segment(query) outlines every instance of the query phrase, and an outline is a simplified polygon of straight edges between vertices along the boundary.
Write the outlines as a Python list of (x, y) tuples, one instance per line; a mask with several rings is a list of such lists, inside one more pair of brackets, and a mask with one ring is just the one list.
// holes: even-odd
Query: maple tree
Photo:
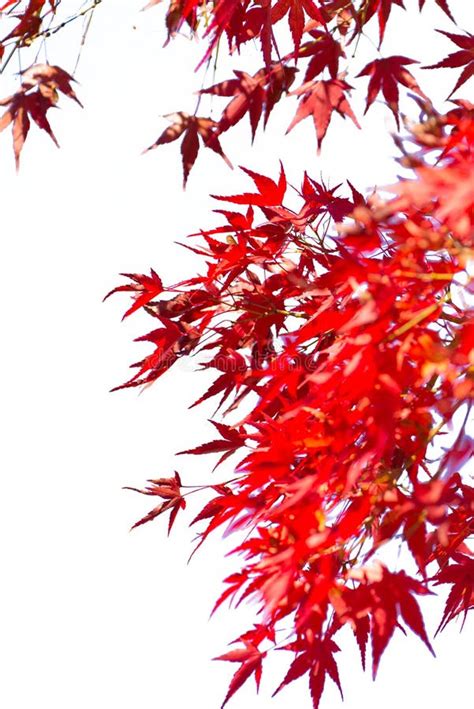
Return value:
[[(206, 486), (183, 485), (179, 472), (152, 480), (140, 492), (159, 501), (134, 527), (169, 513), (169, 532), (191, 492), (207, 491), (211, 496), (190, 523), (199, 526), (198, 547), (218, 528), (246, 534), (234, 551), (242, 561), (214, 606), (251, 599), (258, 601), (257, 623), (234, 641), (240, 646), (216, 658), (238, 664), (222, 706), (253, 676), (258, 688), (265, 658), (276, 648), (291, 653), (290, 667), (274, 693), (306, 674), (314, 708), (319, 707), (327, 676), (342, 690), (336, 661), (338, 632), (346, 625), (353, 629), (364, 669), (370, 640), (373, 676), (396, 628), (408, 627), (432, 651), (417, 598), (448, 584), (449, 593), (438, 631), (474, 607), (474, 487), (468, 484), (466, 464), (473, 457), (473, 441), (466, 430), (474, 393), (474, 319), (472, 275), (474, 220), (474, 104), (457, 94), (474, 72), (474, 38), (467, 30), (439, 31), (459, 49), (422, 70), (459, 69), (446, 110), (437, 110), (411, 71), (418, 60), (400, 55), (377, 56), (355, 75), (349, 53), (372, 22), (377, 21), (380, 52), (394, 7), (405, 10), (405, 0), (170, 0), (165, 17), (169, 38), (184, 30), (203, 39), (202, 67), (211, 62), (222, 45), (236, 57), (250, 40), (260, 48), (261, 65), (248, 72), (236, 67), (233, 77), (201, 88), (195, 115), (181, 110), (167, 117), (170, 123), (149, 150), (180, 139), (185, 184), (203, 146), (228, 161), (221, 138), (248, 114), (252, 139), (282, 99), (296, 97), (297, 108), (288, 130), (311, 116), (319, 149), (336, 114), (364, 127), (350, 103), (351, 91), (366, 91), (366, 112), (377, 98), (393, 114), (398, 131), (395, 138), (403, 175), (396, 184), (366, 195), (350, 182), (330, 188), (304, 172), (299, 189), (288, 184), (283, 164), (277, 177), (242, 168), (252, 187), (240, 194), (215, 196), (222, 224), (193, 234), (184, 246), (203, 258), (203, 273), (167, 286), (159, 274), (123, 274), (128, 281), (112, 290), (133, 296), (124, 318), (142, 309), (157, 326), (136, 340), (153, 344), (152, 352), (134, 365), (135, 375), (114, 389), (148, 386), (184, 357), (197, 357), (204, 369), (216, 371), (216, 380), (191, 406), (213, 399), (227, 420), (212, 420), (218, 436), (178, 455), (219, 455), (214, 469), (236, 457), (230, 476)], [(20, 73), (20, 89), (1, 101), (0, 132), (11, 125), (17, 166), (32, 121), (55, 139), (47, 114), (62, 94), (78, 102), (71, 74), (58, 66), (35, 62)], [(60, 20), (60, 0), (9, 1), (3, 5), (1, 21), (9, 23), (0, 45), (4, 68), (12, 56), (95, 9), (97, 1)], [(384, 554), (389, 543), (409, 550), (417, 571), (394, 570)], [(436, 443), (459, 413), (463, 416), (455, 442), (436, 456)], [(227, 100), (218, 120), (197, 113), (208, 96)], [(450, 23), (455, 23), (454, 2), (418, 0), (418, 11), (436, 4)], [(410, 94), (418, 120), (400, 113), (399, 91)]]

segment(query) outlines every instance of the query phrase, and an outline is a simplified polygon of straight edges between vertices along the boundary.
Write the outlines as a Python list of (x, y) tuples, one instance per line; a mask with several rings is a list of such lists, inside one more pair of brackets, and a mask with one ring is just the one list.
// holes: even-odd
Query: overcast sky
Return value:
[[(101, 305), (103, 295), (120, 281), (119, 272), (144, 272), (152, 265), (168, 284), (193, 274), (200, 263), (173, 241), (212, 223), (210, 193), (234, 193), (248, 188), (243, 174), (230, 171), (215, 154), (200, 156), (184, 194), (177, 146), (167, 146), (144, 156), (139, 155), (167, 125), (159, 116), (178, 110), (192, 110), (201, 79), (191, 72), (203, 50), (182, 37), (163, 50), (163, 7), (139, 14), (143, 1), (108, 0), (96, 11), (77, 74), (83, 110), (65, 98), (51, 120), (62, 150), (32, 128), (23, 156), (20, 176), (15, 176), (10, 133), (0, 135), (0, 164), (2, 248), (1, 351), (3, 430), (1, 511), (2, 549), (0, 703), (7, 709), (118, 709), (198, 707), (218, 709), (235, 666), (210, 660), (253, 621), (252, 609), (223, 610), (208, 623), (209, 612), (221, 589), (220, 580), (235, 567), (224, 556), (230, 541), (211, 540), (187, 567), (193, 535), (179, 519), (169, 540), (163, 519), (129, 534), (129, 526), (150, 507), (148, 499), (120, 489), (179, 469), (186, 483), (209, 482), (209, 461), (174, 457), (174, 453), (211, 438), (210, 408), (186, 409), (212, 378), (180, 365), (141, 395), (135, 390), (110, 394), (107, 390), (128, 378), (127, 366), (146, 351), (131, 341), (151, 325), (140, 316), (119, 323), (127, 302), (119, 296)], [(319, 157), (312, 127), (303, 123), (283, 140), (281, 136), (292, 115), (294, 103), (272, 115), (267, 132), (251, 148), (245, 120), (222, 142), (232, 162), (275, 175), (281, 157), (291, 181), (298, 185), (304, 168), (315, 178), (321, 174), (333, 184), (347, 177), (361, 189), (393, 182), (397, 172), (388, 131), (395, 127), (387, 109), (376, 104), (363, 121), (363, 132), (336, 116)], [(397, 633), (384, 656), (376, 683), (362, 673), (355, 643), (349, 632), (341, 634), (340, 672), (346, 697), (345, 709), (464, 706), (471, 693), (472, 630), (468, 622), (462, 635), (454, 624), (434, 644), (439, 657), (435, 661), (417, 638)], [(430, 26), (454, 29), (430, 1), (422, 17), (395, 10), (392, 31), (383, 47), (385, 55), (404, 54), (428, 64), (454, 50), (445, 37), (434, 38)], [(278, 652), (266, 665), (260, 698), (251, 682), (229, 704), (236, 709), (310, 708), (306, 678), (269, 700), (290, 659)], [(48, 60), (69, 70), (74, 66), (81, 27), (49, 44)], [(421, 83), (439, 102), (450, 92), (456, 76), (449, 71), (417, 73)], [(461, 27), (470, 28), (468, 2), (450, 0)], [(425, 602), (431, 632), (440, 618), (440, 599)], [(341, 702), (330, 680), (321, 709), (335, 709)], [(356, 59), (360, 68), (375, 55), (372, 44), (362, 41)], [(364, 112), (361, 96), (353, 101), (359, 117)], [(226, 78), (227, 57), (222, 57), (221, 78)], [(2, 95), (10, 92), (6, 78)]]

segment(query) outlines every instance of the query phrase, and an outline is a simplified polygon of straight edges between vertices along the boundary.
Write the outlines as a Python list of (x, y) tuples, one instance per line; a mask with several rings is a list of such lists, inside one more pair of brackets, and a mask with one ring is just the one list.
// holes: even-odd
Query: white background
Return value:
[[(166, 124), (159, 116), (177, 110), (192, 110), (201, 79), (191, 73), (203, 50), (182, 37), (163, 50), (163, 7), (139, 14), (140, 2), (113, 0), (97, 10), (77, 74), (84, 111), (66, 99), (51, 120), (62, 148), (58, 152), (46, 136), (32, 130), (23, 154), (20, 176), (15, 176), (9, 134), (0, 136), (0, 180), (2, 241), (1, 356), (3, 415), (1, 537), (0, 704), (7, 709), (116, 709), (198, 707), (218, 709), (235, 666), (210, 660), (252, 623), (252, 608), (222, 611), (207, 621), (222, 578), (234, 568), (217, 536), (186, 566), (193, 535), (179, 518), (169, 540), (163, 518), (130, 534), (127, 529), (152, 506), (153, 500), (120, 490), (123, 485), (141, 485), (146, 478), (168, 475), (177, 467), (187, 484), (208, 482), (211, 459), (174, 457), (174, 453), (214, 437), (208, 419), (213, 407), (186, 410), (213, 378), (180, 365), (139, 396), (137, 390), (107, 393), (129, 376), (126, 365), (142, 357), (147, 347), (130, 341), (154, 326), (140, 315), (120, 324), (127, 301), (119, 296), (101, 305), (102, 296), (120, 281), (118, 272), (145, 272), (152, 265), (168, 283), (193, 275), (200, 262), (172, 242), (212, 222), (210, 193), (234, 193), (250, 187), (241, 173), (231, 172), (215, 154), (200, 156), (183, 194), (178, 146), (167, 146), (142, 157), (139, 153), (156, 139)], [(295, 107), (294, 99), (270, 119), (268, 130), (250, 149), (246, 119), (222, 143), (232, 161), (275, 176), (281, 156), (290, 179), (297, 185), (305, 168), (316, 179), (321, 172), (332, 184), (347, 177), (361, 188), (393, 182), (397, 171), (388, 131), (395, 126), (386, 108), (376, 104), (363, 121), (363, 132), (335, 116), (321, 155), (317, 157), (313, 126), (301, 124), (283, 141), (281, 137)], [(341, 633), (340, 671), (346, 696), (345, 709), (469, 705), (472, 631), (468, 622), (462, 635), (454, 624), (435, 643), (438, 659), (434, 660), (418, 639), (397, 633), (383, 659), (376, 684), (362, 673), (354, 639)], [(394, 11), (391, 34), (383, 48), (384, 55), (403, 54), (429, 64), (457, 48), (429, 31), (432, 26), (457, 31), (429, 0), (422, 16)], [(234, 708), (311, 706), (305, 678), (270, 700), (291, 657), (281, 652), (267, 662), (260, 698), (251, 682), (230, 701)], [(70, 70), (75, 63), (80, 26), (49, 44), (49, 60)], [(457, 72), (415, 72), (422, 86), (440, 102), (450, 92)], [(473, 27), (468, 2), (450, 0), (461, 27)], [(362, 40), (355, 60), (358, 70), (377, 54), (369, 41)], [(436, 627), (442, 608), (441, 599), (424, 603), (431, 632)], [(325, 709), (340, 706), (331, 681), (320, 706)], [(195, 496), (187, 520), (208, 498)], [(360, 82), (354, 110), (363, 115), (362, 90)], [(231, 75), (223, 56), (221, 79)], [(4, 79), (2, 96), (11, 88)], [(236, 66), (249, 68), (244, 57)]]

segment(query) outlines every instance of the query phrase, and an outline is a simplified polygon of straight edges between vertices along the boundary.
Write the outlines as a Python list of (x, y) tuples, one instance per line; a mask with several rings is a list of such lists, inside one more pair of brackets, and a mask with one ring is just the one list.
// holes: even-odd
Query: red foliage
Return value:
[[(205, 245), (190, 247), (206, 259), (207, 272), (162, 291), (169, 296), (148, 303), (147, 312), (158, 318), (165, 311), (176, 328), (193, 336), (174, 341), (175, 357), (206, 351), (213, 354), (204, 367), (217, 369), (218, 378), (197, 403), (218, 394), (231, 412), (251, 393), (253, 406), (237, 425), (214, 423), (221, 437), (184, 452), (192, 455), (219, 453), (222, 459), (241, 451), (234, 475), (192, 521), (206, 523), (199, 542), (223, 524), (230, 530), (248, 530), (248, 538), (234, 550), (244, 558), (240, 570), (226, 579), (227, 588), (218, 601), (256, 598), (260, 603), (264, 633), (244, 636), (243, 647), (218, 658), (240, 662), (224, 704), (252, 674), (259, 681), (262, 666), (281, 624), (292, 622), (294, 639), (285, 646), (295, 657), (278, 689), (307, 673), (314, 707), (318, 707), (327, 675), (341, 687), (334, 655), (340, 649), (332, 637), (347, 623), (353, 628), (364, 667), (367, 643), (371, 639), (373, 675), (394, 632), (403, 623), (432, 650), (416, 595), (426, 595), (437, 584), (452, 584), (440, 628), (474, 605), (473, 555), (468, 545), (474, 526), (474, 488), (463, 481), (459, 470), (473, 455), (472, 439), (462, 429), (453, 447), (433, 462), (432, 442), (460, 408), (470, 411), (474, 390), (472, 312), (467, 304), (472, 287), (466, 270), (473, 248), (474, 198), (471, 179), (474, 147), (474, 112), (466, 101), (442, 116), (426, 100), (422, 119), (406, 137), (397, 138), (402, 164), (411, 166), (414, 173), (391, 188), (396, 195), (389, 199), (373, 193), (367, 200), (350, 184), (345, 193), (323, 187), (305, 174), (296, 211), (289, 206), (288, 184), (282, 167), (278, 181), (245, 169), (258, 191), (217, 198), (242, 207), (242, 212), (216, 210), (226, 219), (222, 226), (199, 233)], [(396, 539), (411, 552), (421, 578), (388, 569), (380, 560), (381, 546)], [(162, 374), (163, 346), (156, 366), (147, 367), (147, 383)], [(409, 141), (418, 148), (415, 154), (406, 152)], [(264, 221), (255, 220), (254, 209), (260, 210)]]
[(474, 36), (470, 34), (464, 35), (455, 34), (439, 30), (443, 34), (461, 49), (449, 55), (444, 59), (436, 64), (427, 68), (455, 68), (465, 66), (454, 87), (450, 95), (451, 95), (467, 81), (474, 73)]
[(392, 111), (399, 126), (399, 96), (398, 83), (402, 84), (410, 89), (422, 97), (425, 97), (413, 76), (403, 67), (407, 64), (417, 63), (413, 60), (402, 56), (392, 56), (387, 58), (374, 60), (367, 65), (357, 76), (370, 76), (367, 98), (366, 112), (381, 90), (388, 106)]
[(12, 124), (13, 145), (16, 164), (18, 169), (22, 149), (30, 128), (30, 118), (36, 123), (38, 127), (46, 131), (57, 146), (58, 144), (46, 115), (49, 109), (55, 107), (59, 98), (58, 91), (63, 93), (81, 105), (71, 85), (72, 77), (59, 67), (43, 64), (37, 64), (21, 73), (21, 87), (15, 94), (0, 101), (0, 106), (8, 106), (7, 110), (0, 119), (0, 132)]
[[(334, 638), (346, 623), (352, 628), (365, 666), (367, 643), (371, 642), (373, 676), (395, 630), (404, 624), (432, 651), (416, 595), (421, 596), (446, 583), (450, 588), (439, 630), (474, 607), (474, 555), (470, 547), (474, 526), (474, 491), (463, 474), (474, 451), (466, 426), (474, 394), (473, 284), (469, 272), (474, 246), (474, 105), (459, 97), (446, 112), (437, 111), (406, 67), (417, 62), (404, 56), (376, 56), (355, 76), (349, 57), (368, 24), (377, 17), (380, 46), (392, 17), (406, 8), (403, 0), (170, 0), (165, 20), (169, 38), (184, 28), (208, 41), (201, 64), (210, 61), (218, 45), (227, 41), (231, 54), (253, 39), (261, 51), (258, 71), (235, 70), (234, 77), (200, 90), (199, 102), (210, 95), (228, 99), (219, 120), (178, 111), (151, 148), (180, 140), (185, 183), (203, 145), (226, 159), (220, 140), (248, 113), (252, 139), (284, 96), (297, 96), (299, 103), (288, 131), (307, 116), (313, 118), (318, 148), (324, 140), (334, 112), (360, 126), (348, 98), (368, 78), (366, 110), (380, 94), (400, 129), (399, 91), (410, 90), (421, 111), (419, 122), (405, 120), (405, 131), (395, 137), (404, 174), (395, 185), (366, 197), (350, 183), (331, 188), (304, 174), (300, 190), (291, 190), (282, 165), (278, 179), (243, 169), (255, 186), (245, 193), (217, 197), (222, 224), (193, 235), (188, 247), (203, 258), (202, 274), (166, 287), (159, 275), (123, 274), (129, 281), (110, 292), (130, 292), (133, 300), (124, 317), (142, 309), (160, 325), (137, 340), (153, 343), (153, 352), (134, 365), (137, 374), (116, 389), (151, 384), (184, 356), (198, 355), (204, 369), (216, 369), (216, 379), (193, 405), (219, 396), (218, 409), (241, 417), (232, 423), (212, 422), (219, 435), (180, 454), (218, 454), (218, 465), (235, 455), (234, 473), (226, 482), (204, 486), (183, 486), (179, 474), (155, 480), (138, 492), (161, 499), (134, 527), (170, 511), (168, 530), (186, 504), (187, 488), (213, 491), (190, 524), (203, 524), (198, 546), (217, 528), (248, 533), (235, 551), (241, 558), (240, 568), (228, 577), (215, 609), (227, 600), (257, 599), (259, 623), (236, 639), (240, 646), (215, 659), (240, 663), (222, 705), (252, 676), (260, 683), (263, 662), (274, 647), (294, 654), (288, 671), (276, 691), (307, 673), (313, 706), (319, 706), (327, 675), (341, 688), (335, 656), (339, 649)], [(17, 165), (32, 120), (55, 140), (47, 115), (62, 93), (77, 101), (69, 74), (58, 66), (34, 65), (21, 74), (19, 91), (0, 102), (7, 109), (0, 121), (0, 131), (11, 125)], [(45, 17), (54, 17), (60, 1), (5, 2), (1, 19), (12, 20), (0, 44), (0, 55), (25, 48), (42, 36)], [(427, 69), (461, 68), (452, 94), (474, 73), (473, 35), (440, 31), (459, 48)], [(383, 562), (383, 547), (391, 542), (406, 548), (414, 558), (416, 578)], [(437, 439), (458, 412), (465, 414), (455, 442), (434, 460)], [(419, 9), (436, 5), (453, 21), (447, 0), (419, 1)], [(276, 634), (290, 625), (292, 634), (283, 647)], [(287, 54), (284, 50), (284, 18), (288, 21)], [(292, 88), (299, 73), (302, 83)]]

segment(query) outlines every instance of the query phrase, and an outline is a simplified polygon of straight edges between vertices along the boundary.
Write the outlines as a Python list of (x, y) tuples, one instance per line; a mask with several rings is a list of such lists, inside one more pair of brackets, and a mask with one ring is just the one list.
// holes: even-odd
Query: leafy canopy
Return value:
[[(353, 630), (364, 669), (370, 642), (373, 676), (397, 627), (410, 629), (433, 652), (418, 599), (444, 584), (450, 589), (438, 631), (460, 616), (463, 622), (474, 605), (474, 488), (468, 484), (467, 463), (472, 460), (473, 441), (466, 432), (474, 391), (474, 320), (472, 275), (474, 215), (474, 105), (459, 95), (442, 111), (428, 99), (434, 70), (453, 69), (458, 72), (451, 96), (466, 85), (474, 70), (473, 37), (467, 30), (439, 31), (458, 48), (415, 77), (417, 59), (381, 53), (388, 23), (405, 21), (405, 0), (171, 0), (164, 11), (169, 38), (186, 31), (203, 39), (202, 66), (226, 48), (240, 62), (242, 49), (250, 40), (260, 48), (260, 66), (236, 68), (232, 77), (201, 89), (194, 115), (178, 109), (150, 149), (180, 140), (185, 184), (202, 148), (209, 148), (228, 162), (220, 140), (248, 115), (252, 136), (265, 127), (275, 106), (286, 97), (298, 103), (288, 130), (311, 116), (319, 149), (332, 122), (346, 117), (364, 129), (351, 104), (351, 91), (366, 91), (366, 111), (378, 99), (392, 113), (399, 131), (395, 138), (403, 177), (383, 191), (367, 195), (349, 182), (331, 188), (304, 172), (299, 188), (288, 185), (283, 165), (278, 175), (268, 176), (243, 168), (250, 185), (242, 194), (217, 195), (221, 225), (194, 233), (185, 246), (202, 257), (202, 273), (166, 286), (165, 274), (123, 274), (127, 281), (108, 294), (128, 292), (132, 298), (124, 317), (141, 310), (153, 319), (154, 329), (137, 339), (153, 346), (149, 354), (133, 365), (134, 375), (115, 389), (149, 386), (183, 357), (195, 356), (204, 369), (215, 370), (215, 380), (192, 406), (212, 399), (227, 421), (211, 420), (217, 436), (179, 455), (218, 455), (213, 469), (235, 460), (231, 475), (205, 486), (184, 485), (178, 471), (150, 481), (139, 492), (159, 500), (134, 527), (169, 513), (169, 532), (190, 493), (207, 491), (210, 497), (190, 522), (198, 528), (198, 547), (217, 529), (247, 533), (234, 552), (241, 561), (215, 604), (257, 600), (256, 624), (236, 638), (236, 647), (214, 659), (237, 663), (223, 706), (252, 675), (258, 688), (265, 658), (276, 648), (290, 652), (289, 668), (274, 692), (305, 675), (314, 709), (319, 706), (327, 676), (342, 690), (336, 658), (340, 650), (335, 637), (346, 624)], [(17, 165), (32, 121), (55, 140), (47, 115), (62, 94), (80, 103), (73, 88), (73, 76), (57, 65), (35, 63), (20, 73), (18, 91), (2, 100), (1, 132), (11, 126)], [(90, 17), (99, 0), (62, 20), (60, 0), (9, 1), (1, 9), (5, 31), (0, 47), (4, 70), (15, 52), (22, 52), (80, 17)], [(377, 22), (379, 49), (374, 48), (374, 58), (355, 76), (350, 59), (361, 36)], [(383, 547), (390, 543), (409, 550), (416, 571), (397, 570), (384, 560)], [(463, 418), (455, 442), (435, 458), (436, 443), (458, 412)], [(420, 118), (411, 121), (400, 114), (399, 93), (410, 94)], [(445, 0), (419, 0), (419, 11), (437, 5), (452, 26), (455, 13)], [(208, 97), (224, 102), (217, 120), (198, 111)]]

